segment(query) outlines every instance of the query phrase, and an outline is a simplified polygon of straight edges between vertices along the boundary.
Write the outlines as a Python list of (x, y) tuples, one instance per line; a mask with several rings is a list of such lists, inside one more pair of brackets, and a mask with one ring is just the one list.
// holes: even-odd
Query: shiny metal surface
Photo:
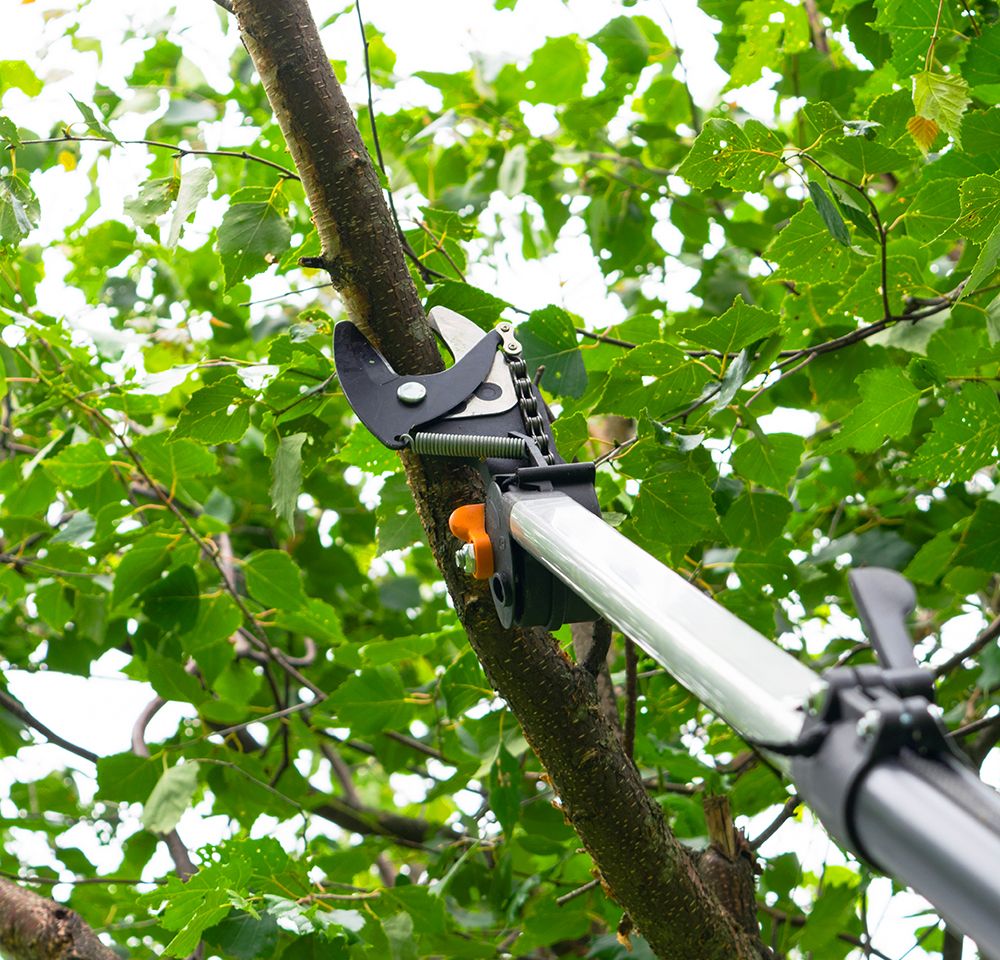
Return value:
[[(501, 413), (513, 407), (517, 401), (513, 383), (502, 353), (498, 351), (484, 383), (492, 385), (498, 393), (488, 400), (473, 396), (463, 405), (442, 419), (451, 419)], [(431, 326), (439, 335), (456, 362), (468, 353), (484, 336), (484, 331), (469, 319), (443, 306), (436, 306), (429, 311), (428, 320)]]
[(804, 720), (803, 710), (819, 681), (816, 674), (574, 501), (562, 494), (517, 501), (511, 513), (511, 531), (516, 541), (667, 669), (682, 684), (741, 733), (758, 741), (785, 743), (797, 739)]
[[(855, 823), (859, 841), (881, 869), (905, 881), (934, 904), (951, 924), (977, 941), (983, 958), (1000, 956), (1000, 797), (970, 774), (964, 777), (942, 768), (935, 783), (908, 769), (899, 760), (882, 762), (863, 778), (857, 793)], [(981, 815), (975, 816), (953, 801), (958, 790), (974, 801)]]

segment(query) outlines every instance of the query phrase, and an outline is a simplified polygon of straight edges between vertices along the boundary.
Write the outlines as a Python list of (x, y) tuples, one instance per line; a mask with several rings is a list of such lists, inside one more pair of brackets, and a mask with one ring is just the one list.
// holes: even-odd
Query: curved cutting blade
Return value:
[[(339, 380), (355, 414), (382, 443), (391, 449), (400, 449), (406, 444), (400, 438), (460, 407), (483, 383), (491, 369), (501, 340), (498, 333), (483, 334), (478, 342), (450, 368), (437, 374), (400, 377), (371, 345), (357, 327), (349, 321), (340, 321), (334, 329), (334, 360)], [(403, 403), (396, 391), (404, 384), (419, 384), (425, 391), (423, 399)], [(410, 394), (421, 392), (412, 388)]]

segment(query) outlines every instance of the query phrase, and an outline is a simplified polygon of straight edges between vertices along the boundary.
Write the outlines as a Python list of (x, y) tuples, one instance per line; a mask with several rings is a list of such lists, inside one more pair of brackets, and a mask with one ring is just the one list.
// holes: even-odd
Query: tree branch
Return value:
[(96, 754), (65, 739), (40, 722), (15, 699), (4, 691), (0, 691), (0, 705), (27, 725), (43, 736), (49, 742), (95, 764), (99, 758)]
[(10, 960), (120, 960), (117, 953), (103, 944), (75, 911), (0, 877), (0, 952)]
[[(454, 506), (484, 499), (477, 471), (459, 461), (403, 455), (404, 467), (428, 541), (467, 633), (488, 677), (519, 720), (525, 736), (547, 770), (563, 808), (611, 890), (660, 957), (697, 956), (702, 960), (749, 960), (758, 956), (750, 937), (729, 917), (693, 868), (685, 849), (666, 827), (661, 810), (648, 796), (638, 772), (624, 753), (617, 732), (600, 711), (592, 677), (568, 661), (552, 638), (543, 630), (504, 631), (500, 626), (487, 588), (464, 577), (454, 565), (455, 543), (447, 524)], [(304, 0), (233, 0), (241, 31), (302, 180), (325, 257), (343, 280), (339, 289), (349, 315), (396, 371), (404, 374), (435, 373), (444, 368), (435, 337), (428, 325), (377, 176)]]
[(965, 648), (957, 653), (934, 671), (936, 677), (941, 678), (963, 663), (967, 659), (973, 657), (994, 640), (1000, 637), (1000, 617), (997, 617), (976, 637), (974, 641)]

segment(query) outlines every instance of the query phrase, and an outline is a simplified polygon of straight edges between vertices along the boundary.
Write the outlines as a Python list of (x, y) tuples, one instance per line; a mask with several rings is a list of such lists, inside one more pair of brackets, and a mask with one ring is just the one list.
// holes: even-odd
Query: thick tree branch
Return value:
[(120, 960), (117, 953), (103, 944), (77, 913), (60, 904), (21, 887), (0, 877), (0, 953), (11, 960)]
[[(684, 848), (668, 830), (659, 807), (649, 798), (637, 770), (624, 753), (618, 733), (601, 711), (591, 675), (570, 663), (547, 633), (540, 630), (503, 631), (484, 585), (470, 582), (454, 566), (455, 543), (448, 529), (448, 516), (455, 506), (484, 499), (476, 471), (460, 463), (405, 455), (402, 460), (428, 540), (471, 642), (491, 682), (519, 720), (525, 736), (546, 767), (563, 808), (610, 889), (659, 956), (711, 960), (743, 960), (759, 956), (750, 937), (728, 915), (702, 881)], [(349, 314), (398, 372), (431, 373), (443, 369), (437, 343), (428, 325), (379, 182), (347, 102), (335, 78), (305, 0), (233, 0), (243, 38), (259, 74), (306, 191), (323, 250)]]

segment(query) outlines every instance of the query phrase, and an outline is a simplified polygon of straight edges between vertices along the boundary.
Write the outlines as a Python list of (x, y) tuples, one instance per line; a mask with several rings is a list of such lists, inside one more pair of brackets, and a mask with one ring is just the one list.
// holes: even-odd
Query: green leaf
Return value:
[(836, 277), (846, 272), (851, 262), (851, 254), (848, 249), (833, 239), (826, 225), (813, 204), (808, 204), (796, 213), (774, 239), (764, 252), (764, 258), (778, 263), (779, 267), (773, 278), (789, 279), (798, 284), (829, 283), (832, 277)]
[(967, 530), (961, 539), (959, 547), (952, 560), (952, 564), (972, 567), (994, 573), (997, 566), (997, 558), (1000, 554), (1000, 503), (989, 500), (981, 500), (977, 507)]
[(732, 305), (724, 314), (703, 324), (683, 330), (683, 336), (692, 342), (724, 354), (735, 353), (749, 345), (763, 339), (779, 327), (779, 318), (775, 315), (745, 302), (741, 296), (737, 296)]
[(496, 759), (490, 768), (489, 785), (489, 805), (506, 836), (510, 837), (519, 820), (521, 801), (521, 789), (522, 771), (516, 758), (501, 742)]
[(707, 189), (718, 183), (736, 190), (758, 191), (762, 188), (764, 180), (779, 163), (783, 146), (782, 141), (770, 130), (757, 120), (748, 120), (742, 128), (732, 121), (713, 118), (707, 121), (678, 170), (678, 174), (694, 187)]
[(811, 179), (808, 184), (808, 189), (819, 214), (833, 238), (845, 246), (850, 246), (851, 241), (850, 234), (837, 208), (820, 185)]
[(805, 8), (790, 5), (781, 0), (748, 0), (738, 6), (743, 22), (741, 33), (743, 37), (725, 89), (728, 90), (751, 84), (760, 78), (764, 68), (775, 70), (782, 64), (784, 56), (800, 53), (808, 49), (810, 42), (810, 28)]
[(274, 957), (279, 937), (279, 929), (276, 918), (269, 913), (256, 917), (243, 912), (227, 916), (219, 923), (204, 931), (203, 940), (219, 950), (223, 955), (240, 960), (256, 960), (261, 957)]
[(16, 246), (38, 225), (40, 214), (39, 203), (30, 185), (18, 175), (0, 177), (0, 246)]
[(98, 481), (110, 469), (112, 462), (100, 440), (92, 438), (82, 443), (76, 443), (64, 448), (54, 457), (43, 462), (43, 468), (56, 482), (70, 489), (76, 489), (86, 487)]
[(597, 407), (603, 412), (638, 418), (647, 408), (655, 418), (660, 417), (683, 405), (687, 405), (697, 398), (710, 376), (705, 367), (691, 360), (676, 347), (663, 341), (650, 341), (635, 348), (615, 361), (610, 370), (605, 388)]
[(522, 98), (530, 104), (546, 103), (560, 105), (580, 97), (587, 75), (589, 56), (587, 49), (575, 36), (549, 38), (545, 44), (534, 52), (528, 67), (521, 75), (526, 87)]
[(986, 243), (1000, 221), (1000, 176), (984, 175), (972, 176), (962, 181), (959, 188), (962, 215), (953, 228), (959, 236), (978, 243)]
[(358, 675), (349, 677), (325, 702), (335, 709), (338, 721), (350, 727), (353, 733), (360, 735), (378, 733), (388, 729), (394, 729), (407, 722), (413, 714), (413, 708), (406, 700), (406, 693), (398, 674), (392, 666), (367, 668)]
[(241, 380), (234, 376), (227, 376), (195, 392), (188, 401), (178, 418), (177, 423), (171, 435), (172, 439), (187, 437), (204, 444), (236, 443), (243, 437), (249, 425), (249, 406), (252, 398), (244, 388)]
[(1000, 151), (1000, 106), (995, 106), (988, 110), (968, 112), (965, 116), (963, 123), (963, 131), (965, 138), (963, 145), (964, 152), (972, 156)]
[(170, 630), (176, 627), (181, 633), (191, 630), (197, 621), (200, 601), (200, 593), (197, 576), (191, 566), (185, 564), (155, 582), (143, 592), (143, 607), (148, 618), (164, 630)]
[(119, 143), (118, 139), (96, 114), (93, 108), (79, 100), (71, 94), (70, 96), (82, 115), (88, 131), (89, 132), (99, 137), (105, 138), (115, 143)]
[(941, 414), (935, 418), (928, 436), (918, 449), (911, 464), (905, 471), (908, 476), (922, 477), (941, 483), (970, 480), (975, 471), (996, 462), (995, 449), (1000, 443), (1000, 403), (993, 389), (985, 383), (965, 383), (957, 393), (949, 397)]
[(960, 214), (959, 189), (961, 181), (955, 178), (938, 178), (928, 180), (914, 197), (905, 219), (907, 233), (923, 244), (934, 240), (951, 227)]
[(392, 550), (400, 550), (424, 540), (424, 531), (415, 510), (413, 496), (402, 474), (396, 474), (388, 478), (380, 493), (380, 501), (376, 513), (378, 554)]
[(219, 472), (220, 467), (216, 456), (201, 444), (189, 439), (172, 439), (169, 433), (157, 433), (139, 438), (133, 442), (133, 449), (141, 457), (145, 470), (168, 489), (174, 489), (180, 484), (198, 478), (213, 476)]
[(166, 246), (172, 248), (177, 245), (183, 225), (195, 211), (200, 201), (208, 195), (208, 187), (214, 175), (211, 167), (197, 167), (182, 173), (176, 204), (170, 224)]
[(805, 445), (802, 437), (788, 433), (775, 433), (752, 438), (740, 444), (733, 455), (731, 463), (736, 473), (745, 479), (779, 491), (786, 490), (801, 461)]
[(17, 126), (12, 120), (4, 116), (0, 116), (0, 140), (6, 145), (16, 147), (21, 145), (21, 140)]
[(449, 665), (441, 677), (440, 684), (441, 694), (444, 700), (448, 717), (459, 721), (466, 711), (492, 695), (492, 690), (475, 656), (470, 652), (465, 652)]
[(281, 438), (272, 461), (272, 480), (270, 491), (272, 507), (276, 515), (286, 521), (290, 526), (294, 526), (294, 514), (302, 483), (302, 446), (308, 438), (307, 433), (298, 433)]
[(961, 134), (962, 118), (970, 102), (968, 83), (958, 75), (946, 75), (924, 70), (914, 75), (912, 79), (912, 92), (914, 106), (917, 116), (933, 121), (946, 133), (952, 136), (957, 144), (961, 146)]
[(157, 580), (169, 562), (169, 555), (166, 542), (154, 535), (139, 542), (125, 553), (115, 570), (114, 584), (112, 594), (112, 609), (124, 601), (131, 601), (147, 586)]
[(874, 368), (859, 379), (861, 401), (845, 419), (837, 433), (824, 446), (830, 451), (848, 448), (867, 453), (878, 448), (887, 437), (898, 438), (909, 432), (922, 392), (915, 388), (901, 368)]
[(281, 550), (265, 550), (253, 554), (243, 565), (248, 591), (252, 597), (265, 607), (286, 610), (295, 610), (305, 606), (307, 598), (303, 588), (301, 571), (289, 555)]
[(772, 493), (749, 493), (737, 498), (721, 521), (722, 528), (732, 545), (755, 551), (762, 551), (780, 535), (792, 511), (792, 505), (785, 497)]
[(980, 36), (971, 38), (968, 43), (962, 69), (965, 78), (979, 97), (995, 104), (1000, 96), (1000, 24), (994, 22), (983, 29)]
[(142, 822), (144, 827), (154, 833), (165, 834), (173, 830), (190, 804), (198, 785), (198, 771), (197, 764), (188, 762), (175, 765), (164, 772), (143, 807)]
[(466, 283), (447, 280), (436, 282), (425, 303), (428, 314), (434, 306), (444, 306), (471, 320), (486, 331), (492, 329), (500, 319), (501, 313), (509, 306), (507, 302)]
[(649, 44), (642, 32), (630, 17), (620, 16), (611, 20), (597, 33), (588, 39), (602, 51), (608, 59), (609, 65), (617, 72), (627, 74), (638, 74), (646, 64), (649, 56)]
[(556, 395), (580, 397), (586, 388), (587, 375), (575, 332), (575, 325), (569, 314), (554, 305), (533, 312), (528, 320), (516, 327), (516, 336), (522, 345), (524, 358), (532, 370), (544, 365), (545, 369), (541, 382), (542, 386)]
[(892, 42), (892, 64), (899, 76), (904, 77), (911, 75), (924, 66), (930, 38), (935, 32), (935, 27), (941, 15), (940, 29), (947, 33), (954, 25), (953, 12), (948, 4), (939, 5), (938, 0), (880, 0), (877, 4), (878, 15), (873, 24), (874, 29), (890, 34)]
[(124, 200), (124, 209), (138, 226), (148, 230), (156, 225), (157, 220), (169, 210), (178, 195), (180, 180), (174, 176), (169, 178), (150, 180), (143, 184), (137, 197)]
[(0, 97), (8, 90), (16, 88), (21, 90), (29, 97), (37, 96), (43, 90), (43, 83), (25, 61), (19, 60), (1, 60), (0, 65)]
[(710, 492), (703, 478), (690, 469), (673, 469), (643, 481), (637, 498), (633, 516), (634, 524), (633, 531), (639, 540), (661, 556), (664, 547), (674, 547), (686, 549), (699, 540), (717, 533), (718, 523)]
[(340, 447), (336, 454), (337, 459), (344, 463), (354, 465), (376, 475), (398, 471), (400, 464), (398, 452), (387, 448), (378, 441), (363, 424), (355, 424), (346, 440)]
[(279, 259), (289, 246), (291, 238), (291, 229), (285, 218), (280, 193), (277, 189), (270, 191), (258, 188), (244, 188), (233, 195), (231, 205), (224, 215), (218, 230), (217, 246), (224, 270), (227, 290), (243, 280), (262, 272)]
[(515, 144), (505, 153), (498, 172), (498, 187), (507, 197), (514, 197), (522, 192), (526, 183), (528, 162), (526, 148), (523, 143)]
[(992, 232), (987, 238), (959, 299), (979, 289), (993, 274), (1000, 259), (1000, 221), (998, 221)]
[(52, 537), (51, 543), (63, 543), (80, 544), (92, 538), (97, 528), (96, 520), (84, 509), (74, 514), (62, 529)]

